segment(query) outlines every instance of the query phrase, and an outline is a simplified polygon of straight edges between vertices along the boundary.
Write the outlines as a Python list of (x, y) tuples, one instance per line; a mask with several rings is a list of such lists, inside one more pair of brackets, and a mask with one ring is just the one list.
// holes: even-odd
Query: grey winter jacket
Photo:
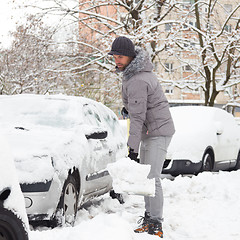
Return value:
[(152, 71), (153, 67), (148, 56), (147, 52), (140, 48), (136, 48), (137, 55), (123, 71), (122, 88), (122, 97), (124, 106), (128, 110), (130, 118), (130, 129), (128, 142), (128, 146), (134, 150), (134, 152), (138, 152), (139, 146), (142, 139), (157, 136), (171, 136), (175, 133), (174, 124), (169, 109), (169, 105), (161, 86), (156, 76)]

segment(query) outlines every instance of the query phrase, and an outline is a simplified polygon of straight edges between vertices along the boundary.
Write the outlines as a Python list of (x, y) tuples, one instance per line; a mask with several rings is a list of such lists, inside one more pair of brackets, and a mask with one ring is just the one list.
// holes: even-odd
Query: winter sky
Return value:
[[(26, 4), (31, 5), (31, 4), (36, 5), (36, 2), (39, 3), (39, 1), (31, 0), (16, 0), (18, 1), (12, 0), (3, 0), (2, 2), (1, 0), (0, 17), (0, 48), (4, 47), (5, 48), (9, 47), (11, 43), (11, 36), (10, 32), (14, 31), (16, 29), (16, 25), (24, 23), (28, 14), (36, 13), (36, 9), (29, 7), (31, 8), (24, 8), (25, 3)], [(54, 22), (55, 23), (58, 24), (59, 18), (55, 16), (50, 16), (45, 18), (45, 23), (50, 23), (52, 26)], [(75, 7), (75, 4), (71, 5)], [(41, 0), (40, 3), (42, 3)]]
[(24, 19), (25, 14), (27, 11), (23, 9), (20, 9), (19, 6), (23, 6), (24, 0), (20, 0), (16, 1), (12, 0), (3, 0), (2, 2), (1, 0), (0, 17), (0, 47), (4, 47), (4, 48), (9, 46), (11, 41), (11, 36), (10, 32), (14, 31), (16, 27), (16, 24), (20, 22)]
[(8, 1), (5, 0), (1, 2), (0, 15), (0, 43), (1, 47), (3, 45), (4, 47), (8, 45), (9, 39), (9, 31), (10, 31), (14, 30), (15, 24), (15, 22), (13, 18), (14, 14), (14, 12), (12, 4)]

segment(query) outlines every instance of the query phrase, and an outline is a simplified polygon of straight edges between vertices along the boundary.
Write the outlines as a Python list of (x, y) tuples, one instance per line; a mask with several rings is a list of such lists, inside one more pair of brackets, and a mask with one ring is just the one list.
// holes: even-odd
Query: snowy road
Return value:
[[(165, 178), (162, 182), (164, 190), (165, 199), (164, 216), (165, 220), (163, 224), (164, 234), (164, 239), (173, 240), (240, 240), (240, 220), (239, 216), (240, 212), (240, 170), (233, 172), (221, 172), (217, 174), (207, 173), (203, 173), (193, 177), (178, 177), (173, 181)], [(143, 197), (139, 196), (125, 196), (126, 203), (122, 205), (116, 200), (110, 199), (107, 194), (93, 201), (93, 204), (86, 209), (81, 209), (78, 214), (77, 221), (74, 227), (57, 228), (52, 230), (43, 228), (30, 232), (30, 240), (70, 240), (91, 240), (95, 239), (100, 240), (153, 240), (159, 238), (144, 233), (140, 234), (134, 234), (133, 229), (137, 226), (136, 222), (139, 216), (143, 215), (144, 208)]]

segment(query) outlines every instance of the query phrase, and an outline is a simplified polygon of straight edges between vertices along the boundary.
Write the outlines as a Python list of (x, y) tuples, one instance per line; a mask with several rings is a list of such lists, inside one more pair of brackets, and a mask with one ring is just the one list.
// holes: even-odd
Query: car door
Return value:
[[(108, 137), (100, 139), (94, 138), (88, 138), (88, 143), (90, 152), (89, 161), (87, 164), (88, 168), (88, 172), (86, 178), (86, 187), (85, 192), (90, 193), (103, 188), (109, 183), (104, 178), (108, 173), (106, 170), (107, 165), (110, 161), (112, 151), (109, 147), (109, 141)], [(105, 131), (107, 130), (103, 123), (103, 122), (96, 106), (90, 103), (86, 103), (83, 107), (83, 112), (85, 124), (89, 126), (89, 129), (94, 131), (94, 129)]]

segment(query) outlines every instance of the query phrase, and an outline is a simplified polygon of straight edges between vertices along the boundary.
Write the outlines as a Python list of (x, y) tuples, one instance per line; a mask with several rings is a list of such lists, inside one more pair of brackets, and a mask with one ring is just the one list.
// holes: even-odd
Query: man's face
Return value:
[(120, 55), (113, 55), (115, 63), (116, 63), (116, 65), (120, 71), (123, 71), (128, 65), (132, 60), (134, 58), (132, 57)]

